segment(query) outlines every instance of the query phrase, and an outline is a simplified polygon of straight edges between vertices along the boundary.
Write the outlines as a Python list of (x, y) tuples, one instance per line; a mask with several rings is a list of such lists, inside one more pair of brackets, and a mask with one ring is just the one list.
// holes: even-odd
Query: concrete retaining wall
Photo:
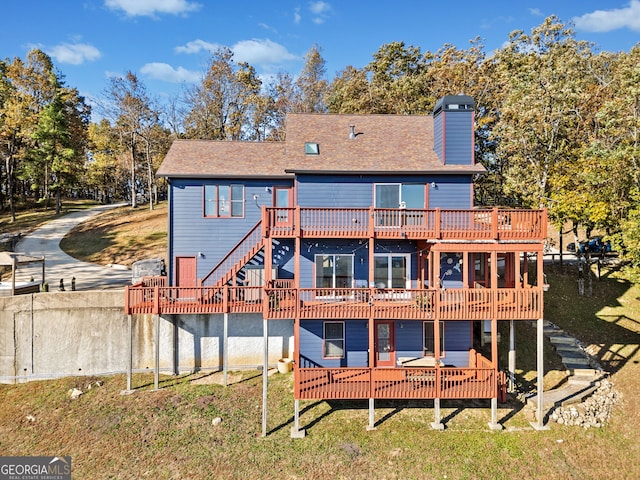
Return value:
[[(38, 379), (74, 375), (94, 375), (126, 372), (128, 365), (129, 339), (129, 318), (124, 313), (124, 292), (116, 290), (109, 291), (57, 292), (0, 298), (0, 383), (10, 383)], [(221, 369), (223, 362), (223, 315), (189, 315), (158, 317), (151, 315), (132, 316), (132, 363), (134, 371), (154, 370), (155, 364), (155, 321), (159, 318), (160, 371), (170, 373)], [(254, 368), (263, 364), (263, 322), (260, 314), (235, 315), (228, 316), (228, 352), (229, 370)], [(292, 354), (293, 321), (269, 321), (269, 364), (275, 364), (278, 359)]]

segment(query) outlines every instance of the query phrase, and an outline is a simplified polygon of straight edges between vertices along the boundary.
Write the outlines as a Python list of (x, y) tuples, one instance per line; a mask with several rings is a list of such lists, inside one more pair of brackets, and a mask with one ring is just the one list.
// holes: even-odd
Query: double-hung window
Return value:
[[(424, 338), (423, 346), (424, 354), (427, 356), (431, 356), (435, 355), (435, 342), (434, 321), (424, 321), (423, 324), (423, 340)], [(444, 352), (445, 339), (444, 322), (439, 322), (439, 327), (440, 333), (439, 352), (441, 356)]]
[(344, 358), (345, 340), (345, 326), (344, 322), (326, 321), (323, 326), (323, 358)]
[(244, 216), (244, 185), (204, 185), (204, 217), (237, 217), (239, 218)]
[(325, 255), (315, 255), (315, 266), (316, 288), (353, 288), (353, 261), (354, 255), (323, 254)]

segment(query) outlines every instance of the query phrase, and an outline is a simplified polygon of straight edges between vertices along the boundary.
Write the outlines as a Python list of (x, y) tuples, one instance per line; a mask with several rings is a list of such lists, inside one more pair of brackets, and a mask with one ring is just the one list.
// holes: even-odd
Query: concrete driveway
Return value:
[[(124, 204), (100, 205), (87, 210), (72, 213), (47, 223), (43, 226), (25, 237), (17, 244), (15, 251), (29, 255), (45, 257), (45, 280), (49, 285), (49, 291), (58, 291), (61, 278), (67, 291), (72, 290), (72, 279), (75, 278), (76, 290), (97, 290), (121, 288), (131, 283), (131, 272), (128, 268), (116, 265), (107, 267), (87, 262), (80, 261), (64, 253), (59, 246), (61, 239), (76, 225), (105, 210), (126, 205)], [(41, 276), (41, 268), (25, 266), (18, 269), (17, 277), (31, 276), (38, 281)]]

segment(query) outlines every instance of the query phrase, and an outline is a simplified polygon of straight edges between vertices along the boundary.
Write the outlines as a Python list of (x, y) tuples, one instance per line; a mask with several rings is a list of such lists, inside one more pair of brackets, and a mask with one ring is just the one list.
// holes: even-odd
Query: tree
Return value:
[[(124, 77), (111, 77), (109, 86), (105, 91), (106, 102), (102, 105), (102, 110), (106, 117), (110, 119), (122, 145), (129, 151), (130, 167), (130, 188), (131, 204), (133, 208), (137, 208), (137, 192), (142, 189), (142, 183), (137, 174), (138, 143), (145, 142), (148, 151), (150, 139), (150, 130), (159, 123), (159, 113), (147, 92), (145, 85), (139, 80), (135, 74), (129, 71)], [(148, 190), (152, 190), (151, 181), (148, 177)]]
[(582, 160), (584, 166), (582, 177), (584, 184), (582, 191), (589, 197), (588, 220), (592, 225), (605, 229), (612, 234), (612, 238), (619, 248), (624, 247), (627, 256), (636, 266), (640, 266), (640, 238), (637, 224), (640, 208), (640, 46), (635, 46), (631, 51), (614, 56), (606, 55), (598, 61), (601, 83), (605, 92), (601, 96), (602, 101), (596, 103), (598, 108), (593, 117), (597, 128), (593, 128), (591, 141), (583, 151)]
[(201, 84), (195, 85), (186, 92), (184, 99), (187, 111), (184, 121), (185, 131), (185, 137), (190, 138), (221, 140), (238, 140), (243, 138), (251, 103), (255, 101), (260, 90), (261, 83), (252, 67), (245, 63), (238, 65), (233, 59), (233, 52), (227, 48), (221, 48), (213, 53), (209, 66)]
[[(61, 191), (68, 178), (72, 173), (72, 162), (75, 156), (75, 152), (71, 146), (71, 137), (68, 123), (65, 117), (64, 106), (61, 95), (57, 93), (52, 102), (45, 107), (41, 113), (37, 127), (32, 136), (36, 143), (36, 147), (33, 151), (34, 158), (38, 160), (41, 166), (44, 189), (44, 197), (48, 198), (50, 178), (54, 182), (51, 186), (56, 195), (56, 215), (61, 212)], [(57, 79), (52, 78), (52, 82), (57, 83)]]
[(507, 165), (503, 172), (505, 193), (515, 199), (516, 204), (527, 206), (540, 206), (555, 190), (557, 183), (567, 178), (566, 172), (571, 171), (576, 164), (580, 148), (585, 140), (584, 122), (586, 109), (589, 104), (589, 86), (592, 81), (588, 67), (591, 56), (590, 44), (576, 40), (572, 29), (559, 22), (554, 16), (548, 18), (527, 36), (521, 31), (512, 32), (509, 44), (496, 55), (497, 67), (505, 93), (500, 109), (500, 118), (492, 135), (498, 143), (496, 154)]
[(374, 112), (380, 110), (378, 99), (373, 94), (372, 87), (369, 82), (366, 70), (356, 68), (348, 65), (343, 71), (338, 73), (331, 84), (328, 99), (328, 109), (331, 113), (342, 114), (353, 114)]
[(376, 110), (369, 113), (416, 114), (429, 112), (435, 102), (431, 97), (426, 75), (427, 64), (424, 56), (418, 47), (406, 46), (404, 42), (393, 42), (383, 45), (373, 56), (373, 60), (367, 65), (366, 69), (371, 76), (371, 94), (375, 99), (372, 103)]
[[(33, 146), (32, 135), (36, 128), (40, 113), (46, 105), (54, 96), (55, 87), (51, 84), (50, 79), (53, 72), (53, 65), (50, 58), (43, 52), (36, 49), (27, 53), (26, 62), (17, 57), (8, 63), (3, 63), (2, 71), (3, 77), (2, 84), (2, 113), (0, 123), (0, 153), (4, 158), (6, 188), (10, 211), (11, 221), (15, 221), (15, 201), (17, 180), (21, 177), (25, 182), (29, 182), (28, 170), (38, 172), (30, 162), (31, 158), (29, 153)], [(35, 173), (36, 177), (40, 177), (40, 173)], [(34, 185), (30, 184), (35, 194)]]
[(92, 196), (102, 202), (109, 203), (112, 198), (119, 196), (119, 192), (127, 190), (128, 180), (128, 169), (121, 169), (118, 157), (121, 153), (122, 149), (118, 136), (108, 120), (103, 118), (99, 123), (90, 123), (88, 130), (88, 136), (90, 144), (87, 169), (86, 170), (85, 184), (92, 192)]
[(329, 91), (328, 81), (326, 79), (326, 62), (322, 56), (320, 46), (314, 45), (305, 56), (305, 64), (296, 82), (296, 91), (294, 103), (292, 110), (301, 113), (322, 113), (327, 111), (326, 101), (326, 97)]

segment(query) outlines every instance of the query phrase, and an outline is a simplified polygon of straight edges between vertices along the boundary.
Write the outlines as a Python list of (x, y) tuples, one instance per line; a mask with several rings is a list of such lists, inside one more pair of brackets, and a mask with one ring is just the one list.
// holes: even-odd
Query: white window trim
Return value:
[[(346, 350), (346, 329), (344, 321), (324, 321), (323, 324), (322, 354), (322, 359), (338, 359), (345, 358)], [(326, 324), (341, 324), (342, 330), (342, 338), (336, 338), (326, 339)], [(336, 355), (328, 355), (326, 349), (327, 341), (342, 341), (342, 353), (340, 356)]]

